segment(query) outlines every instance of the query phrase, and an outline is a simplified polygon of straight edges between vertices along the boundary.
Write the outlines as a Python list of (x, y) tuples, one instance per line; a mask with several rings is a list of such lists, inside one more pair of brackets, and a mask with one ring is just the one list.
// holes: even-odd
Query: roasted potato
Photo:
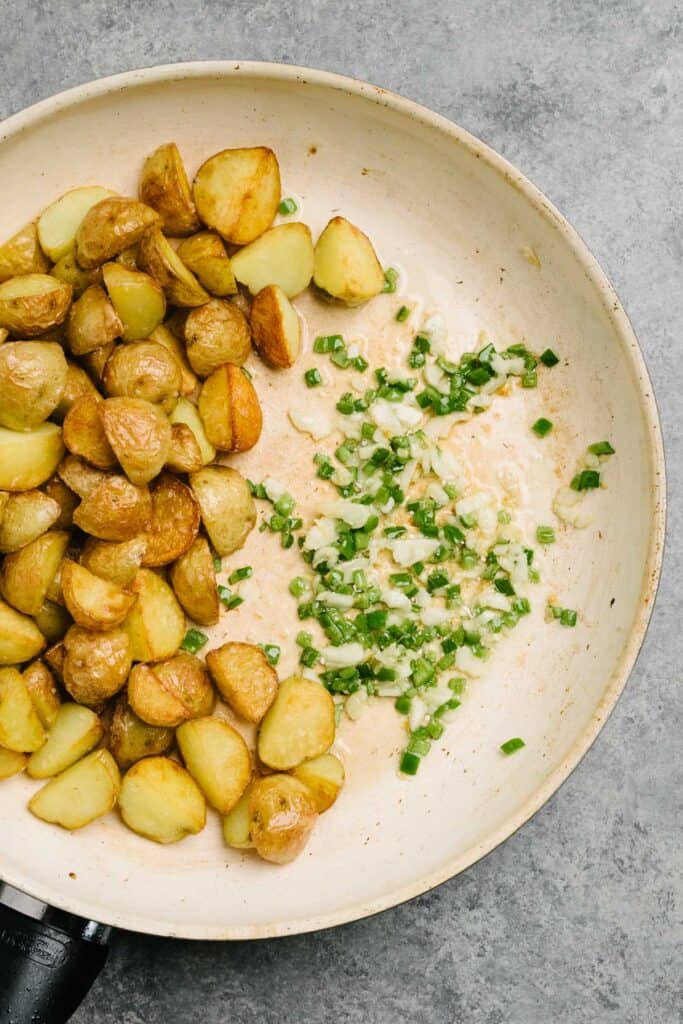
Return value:
[(334, 754), (327, 753), (301, 764), (294, 770), (294, 776), (310, 790), (314, 801), (316, 811), (320, 814), (329, 809), (336, 800), (344, 784), (345, 778), (344, 765)]
[(125, 541), (115, 543), (88, 538), (81, 554), (80, 563), (103, 580), (108, 580), (120, 587), (126, 587), (130, 585), (142, 564), (142, 560), (147, 546), (147, 539), (144, 533)]
[(337, 216), (330, 220), (320, 236), (315, 247), (314, 282), (318, 288), (349, 306), (359, 305), (380, 293), (384, 286), (384, 275), (371, 242), (365, 234), (343, 217)]
[(251, 791), (251, 783), (247, 788), (238, 802), (223, 819), (223, 834), (226, 845), (238, 849), (249, 849), (253, 847), (250, 835), (250, 824), (249, 803)]
[(75, 238), (77, 260), (80, 265), (87, 269), (103, 264), (139, 241), (147, 230), (160, 222), (159, 215), (150, 207), (132, 198), (116, 196), (111, 196), (98, 202), (89, 209), (80, 223)]
[(197, 386), (198, 382), (197, 378), (189, 366), (185, 353), (184, 347), (170, 329), (164, 325), (160, 325), (151, 332), (148, 341), (157, 343), (165, 348), (174, 358), (180, 370), (180, 383), (179, 388), (180, 394), (184, 396), (191, 395)]
[(90, 630), (106, 630), (118, 625), (123, 621), (136, 600), (135, 595), (128, 593), (110, 580), (102, 579), (74, 561), (67, 559), (62, 566), (61, 583), (65, 606), (77, 624)]
[(261, 433), (263, 420), (259, 400), (253, 385), (240, 368), (231, 364), (225, 364), (214, 371), (203, 383), (199, 398), (198, 408), (209, 442), (219, 449), (228, 452), (241, 452), (249, 450), (257, 443)]
[(45, 646), (45, 638), (31, 618), (20, 613), (4, 602), (0, 600), (0, 666), (14, 665), (31, 660), (39, 654)]
[(33, 617), (36, 624), (48, 643), (53, 644), (61, 640), (67, 631), (72, 621), (70, 616), (64, 607), (50, 600), (45, 600), (38, 613)]
[(65, 446), (71, 453), (84, 459), (99, 469), (113, 469), (117, 464), (117, 458), (106, 434), (102, 420), (101, 410), (102, 402), (98, 397), (88, 394), (77, 399), (65, 417), (63, 425), (63, 438)]
[(183, 334), (186, 343), (187, 357), (194, 372), (201, 378), (206, 378), (217, 368), (226, 363), (242, 365), (251, 353), (251, 335), (248, 322), (242, 312), (231, 302), (219, 299), (211, 299), (211, 301), (189, 313), (184, 321)]
[(83, 500), (74, 513), (74, 523), (87, 533), (102, 540), (117, 541), (130, 540), (146, 529), (151, 520), (152, 512), (151, 496), (147, 487), (142, 487), (132, 484), (127, 478), (120, 476), (108, 476), (90, 493)]
[(74, 299), (78, 299), (89, 286), (96, 284), (101, 284), (102, 278), (101, 268), (97, 267), (87, 270), (80, 267), (76, 260), (75, 252), (71, 251), (62, 257), (55, 265), (50, 272), (54, 277), (72, 287)]
[(57, 424), (46, 422), (30, 431), (13, 431), (0, 427), (0, 490), (16, 492), (30, 490), (39, 486), (51, 477), (59, 464), (64, 452), (61, 429)]
[(45, 496), (56, 503), (58, 507), (58, 514), (56, 520), (49, 525), (54, 525), (56, 529), (69, 529), (73, 524), (73, 513), (79, 502), (78, 496), (68, 488), (58, 476), (53, 476), (45, 486)]
[(32, 222), (26, 225), (0, 246), (0, 282), (13, 277), (36, 273), (47, 273), (50, 265), (39, 244), (36, 224)]
[(289, 770), (326, 752), (334, 740), (335, 731), (334, 704), (329, 692), (319, 683), (304, 677), (293, 676), (282, 683), (273, 703), (261, 723), (258, 740), (258, 755), (261, 762), (268, 767), (281, 771)]
[(73, 251), (76, 243), (76, 234), (85, 216), (94, 205), (116, 194), (100, 186), (86, 186), (73, 189), (45, 208), (38, 220), (37, 231), (41, 249), (55, 263)]
[(51, 276), (37, 273), (12, 278), (0, 284), (0, 327), (4, 327), (12, 334), (21, 338), (29, 338), (43, 334), (64, 321), (68, 313), (72, 297), (72, 289), (70, 285)]
[(37, 660), (24, 670), (22, 677), (40, 721), (45, 729), (50, 729), (54, 723), (61, 706), (61, 699), (52, 673), (42, 660)]
[(104, 400), (100, 412), (101, 420), (107, 440), (130, 481), (138, 486), (146, 484), (161, 471), (170, 451), (171, 439), (171, 427), (167, 417), (160, 408), (143, 399), (123, 397), (116, 397)]
[(265, 860), (278, 864), (286, 864), (293, 860), (305, 847), (317, 819), (317, 815), (310, 790), (290, 775), (276, 774), (257, 780), (251, 788), (249, 795), (249, 836), (258, 854)]
[(155, 483), (151, 489), (153, 511), (151, 522), (146, 532), (147, 545), (142, 564), (147, 567), (155, 567), (169, 564), (184, 554), (191, 546), (197, 535), (200, 519), (199, 505), (191, 489), (175, 477), (165, 472)]
[(78, 829), (109, 812), (115, 805), (120, 786), (120, 774), (113, 758), (108, 750), (100, 749), (91, 753), (48, 782), (29, 801), (29, 809), (36, 817), (69, 830)]
[(216, 449), (208, 439), (202, 422), (196, 407), (191, 402), (184, 398), (180, 398), (169, 416), (169, 420), (173, 427), (182, 423), (190, 429), (197, 443), (203, 464), (211, 463), (216, 458)]
[(251, 309), (251, 323), (253, 342), (260, 355), (271, 365), (280, 368), (287, 368), (293, 365), (298, 357), (301, 347), (301, 327), (297, 313), (282, 289), (276, 285), (267, 285), (255, 296)]
[(58, 469), (58, 475), (63, 484), (78, 497), (82, 499), (86, 498), (94, 492), (102, 483), (111, 479), (111, 475), (95, 468), (75, 455), (67, 455), (60, 463)]
[(0, 348), (0, 426), (10, 429), (23, 431), (35, 428), (50, 416), (62, 398), (67, 378), (67, 363), (62, 349), (58, 344), (35, 341), (6, 342)]
[(59, 679), (63, 681), (63, 677), (64, 665), (66, 657), (66, 650), (63, 642), (57, 642), (44, 651), (43, 657), (50, 669)]
[(102, 724), (97, 714), (91, 710), (78, 704), (68, 702), (61, 705), (53, 723), (49, 730), (46, 742), (29, 758), (27, 772), (30, 777), (37, 779), (49, 778), (62, 772), (91, 751), (100, 741), (104, 732)]
[(185, 618), (172, 590), (163, 578), (149, 569), (140, 569), (131, 585), (131, 591), (138, 595), (138, 600), (127, 617), (124, 626), (130, 638), (133, 661), (157, 661), (171, 657), (178, 650), (185, 634)]
[(70, 539), (67, 531), (48, 531), (17, 551), (6, 555), (0, 573), (0, 590), (5, 598), (14, 608), (28, 615), (38, 614), (66, 551)]
[(12, 751), (0, 747), (0, 780), (4, 780), (22, 772), (25, 768), (27, 763), (27, 758), (25, 754)]
[(241, 548), (256, 522), (256, 509), (248, 484), (238, 471), (228, 467), (214, 466), (205, 468), (190, 476), (190, 484), (200, 507), (202, 519), (212, 545), (219, 556), (225, 556)]
[(131, 707), (141, 719), (151, 725), (173, 727), (191, 719), (211, 714), (215, 703), (215, 695), (202, 661), (188, 654), (179, 652), (175, 657), (152, 664), (137, 664), (131, 673), (128, 686), (128, 700)]
[(251, 294), (255, 295), (268, 285), (278, 285), (289, 299), (296, 296), (310, 284), (314, 268), (314, 251), (310, 229), (303, 223), (293, 222), (276, 226), (267, 231), (258, 239), (237, 252), (232, 258), (231, 262), (236, 281), (247, 286)]
[(45, 741), (46, 735), (33, 705), (28, 691), (20, 673), (15, 668), (1, 668), (0, 673), (0, 746), (21, 753), (30, 753), (39, 749)]
[(61, 673), (65, 688), (76, 702), (88, 706), (96, 706), (115, 694), (124, 686), (132, 665), (132, 649), (127, 632), (121, 628), (98, 632), (85, 629), (77, 625), (72, 625), (64, 637), (64, 658)]
[(147, 757), (131, 766), (124, 776), (119, 797), (119, 807), (123, 821), (131, 830), (144, 837), (163, 844), (176, 842), (191, 834), (197, 834), (203, 829), (206, 822), (206, 804), (201, 791), (187, 771), (177, 762), (165, 757)]
[(127, 268), (118, 263), (112, 262), (104, 265), (102, 269), (103, 280), (110, 299), (123, 325), (122, 337), (124, 341), (134, 341), (147, 338), (162, 322), (167, 307), (162, 289), (154, 279), (147, 274)]
[(219, 235), (210, 231), (201, 231), (182, 241), (177, 250), (178, 255), (186, 266), (191, 270), (205, 289), (214, 296), (225, 296), (237, 293), (237, 285), (228, 255), (223, 242)]
[(176, 595), (186, 614), (198, 625), (212, 625), (219, 621), (219, 603), (213, 559), (208, 543), (204, 537), (198, 536), (189, 549), (175, 562), (170, 571), (170, 579)]
[(280, 178), (278, 161), (273, 151), (265, 147), (227, 149), (217, 153), (204, 162), (197, 172), (193, 184), (193, 198), (200, 218), (208, 227), (216, 229), (224, 239), (238, 245), (245, 245), (257, 238), (272, 224), (280, 199)]
[(109, 359), (104, 370), (103, 381), (104, 389), (108, 396), (140, 398), (152, 403), (165, 403), (169, 400), (175, 400), (179, 394), (181, 383), (181, 369), (173, 354), (162, 345), (152, 341), (142, 341), (116, 347)]
[(182, 757), (188, 770), (199, 786), (209, 804), (222, 814), (227, 814), (240, 799), (251, 779), (252, 770), (250, 753), (242, 736), (226, 722), (212, 717), (205, 717), (189, 721), (179, 727), (176, 736)]
[(122, 691), (117, 699), (109, 731), (108, 745), (120, 769), (125, 770), (138, 761), (145, 757), (165, 754), (174, 743), (174, 730), (167, 728), (152, 726), (142, 721), (135, 713), (129, 705), (126, 692)]
[(143, 237), (139, 244), (138, 257), (138, 265), (160, 284), (168, 301), (174, 305), (182, 307), (195, 307), (207, 302), (210, 297), (193, 274), (184, 264), (159, 228), (151, 228)]
[(269, 663), (262, 649), (253, 644), (231, 641), (208, 653), (206, 659), (208, 670), (221, 695), (237, 715), (253, 723), (259, 723), (274, 701), (278, 688), (278, 678), (274, 668)]
[(55, 500), (40, 491), (34, 490), (10, 495), (5, 503), (4, 511), (0, 517), (0, 553), (14, 552), (30, 543), (49, 529), (56, 523), (60, 515), (60, 506)]
[(190, 427), (183, 423), (172, 424), (171, 433), (171, 447), (166, 464), (167, 468), (177, 473), (190, 473), (198, 471), (204, 464), (201, 451), (196, 438)]
[(117, 347), (114, 342), (110, 342), (91, 351), (81, 357), (83, 366), (99, 387), (102, 386), (105, 368), (109, 359)]
[(176, 143), (167, 143), (160, 146), (147, 158), (143, 166), (139, 188), (140, 199), (160, 215), (163, 228), (169, 235), (178, 237), (190, 234), (198, 229), (199, 221), (192, 197), (189, 182)]
[(67, 371), (65, 385), (59, 402), (52, 414), (52, 418), (61, 423), (77, 399), (85, 395), (97, 396), (97, 389), (88, 375), (82, 367), (72, 362), (67, 362)]
[(91, 284), (71, 306), (67, 322), (67, 340), (72, 354), (77, 356), (84, 355), (111, 343), (123, 333), (123, 325), (101, 284)]

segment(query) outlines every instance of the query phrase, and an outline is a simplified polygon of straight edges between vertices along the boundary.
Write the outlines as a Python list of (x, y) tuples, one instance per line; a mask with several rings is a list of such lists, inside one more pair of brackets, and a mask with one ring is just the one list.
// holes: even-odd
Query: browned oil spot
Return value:
[(311, 156), (316, 154), (318, 150), (318, 149), (317, 145), (313, 144), (309, 146), (308, 151), (308, 155)]
[(69, 878), (73, 880), (77, 880), (77, 875), (76, 873), (72, 871), (73, 872), (69, 872)]

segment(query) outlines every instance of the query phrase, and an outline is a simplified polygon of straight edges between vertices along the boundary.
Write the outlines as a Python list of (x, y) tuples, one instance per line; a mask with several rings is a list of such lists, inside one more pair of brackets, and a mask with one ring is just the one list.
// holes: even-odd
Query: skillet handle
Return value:
[(103, 966), (107, 956), (106, 940), (110, 930), (47, 908), (40, 920), (0, 903), (0, 1024), (66, 1024), (87, 994)]

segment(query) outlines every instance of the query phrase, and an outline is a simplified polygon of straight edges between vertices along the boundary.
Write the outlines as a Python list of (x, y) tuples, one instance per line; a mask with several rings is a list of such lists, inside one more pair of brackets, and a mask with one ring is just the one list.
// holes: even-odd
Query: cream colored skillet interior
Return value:
[[(113, 814), (74, 835), (44, 825), (24, 810), (34, 783), (19, 777), (0, 786), (0, 878), (52, 904), (89, 918), (141, 931), (206, 939), (264, 937), (320, 928), (363, 917), (422, 892), (469, 866), (516, 830), (557, 789), (593, 741), (622, 689), (642, 641), (655, 593), (663, 540), (664, 478), (661, 439), (651, 387), (634, 335), (613, 290), (581, 241), (538, 191), (487, 147), (439, 116), (377, 88), (328, 74), (270, 64), (186, 64), (130, 73), (69, 91), (13, 117), (0, 128), (0, 236), (7, 237), (62, 191), (92, 182), (133, 194), (142, 159), (162, 142), (176, 140), (190, 173), (216, 149), (269, 144), (280, 158), (284, 194), (296, 196), (315, 235), (337, 210), (369, 233), (383, 262), (402, 272), (402, 294), (442, 313), (460, 349), (475, 344), (481, 330), (500, 347), (522, 340), (533, 350), (555, 349), (564, 359), (535, 392), (504, 399), (451, 441), (492, 488), (501, 463), (514, 464), (521, 476), (527, 526), (548, 520), (553, 490), (571, 477), (576, 459), (590, 442), (608, 438), (616, 449), (589, 528), (564, 534), (543, 561), (544, 587), (555, 586), (564, 606), (581, 609), (581, 622), (574, 630), (543, 624), (543, 601), (498, 650), (442, 740), (413, 780), (398, 778), (395, 753), (401, 743), (400, 722), (391, 707), (371, 707), (357, 723), (343, 722), (339, 734), (349, 782), (335, 808), (321, 820), (303, 857), (281, 869), (223, 847), (217, 821), (196, 837), (163, 849), (124, 829)], [(260, 444), (238, 463), (251, 479), (274, 474), (310, 509), (315, 489), (305, 481), (314, 447), (288, 423), (287, 408), (310, 399), (302, 385), (306, 354), (293, 370), (279, 374), (253, 364), (266, 422)], [(297, 569), (295, 552), (281, 554), (274, 537), (254, 531), (238, 564), (253, 564), (256, 574), (244, 587), (245, 605), (222, 620), (223, 635), (292, 646), (297, 624), (285, 584)], [(397, 297), (387, 295), (356, 311), (332, 310), (307, 298), (296, 302), (308, 325), (306, 352), (318, 331), (362, 338), (372, 363), (391, 353)], [(528, 427), (542, 413), (555, 421), (555, 432), (541, 444)], [(501, 756), (498, 744), (520, 734), (528, 745), (514, 759)], [(284, 672), (295, 665), (294, 651), (282, 658)]]

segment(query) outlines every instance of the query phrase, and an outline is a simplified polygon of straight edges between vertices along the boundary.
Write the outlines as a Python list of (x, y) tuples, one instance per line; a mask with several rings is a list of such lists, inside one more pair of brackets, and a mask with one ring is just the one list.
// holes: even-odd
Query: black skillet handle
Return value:
[(82, 1002), (104, 965), (107, 955), (106, 940), (110, 931), (83, 920), (45, 908), (47, 912), (39, 919), (21, 912), (13, 907), (0, 903), (0, 1024), (65, 1024)]

